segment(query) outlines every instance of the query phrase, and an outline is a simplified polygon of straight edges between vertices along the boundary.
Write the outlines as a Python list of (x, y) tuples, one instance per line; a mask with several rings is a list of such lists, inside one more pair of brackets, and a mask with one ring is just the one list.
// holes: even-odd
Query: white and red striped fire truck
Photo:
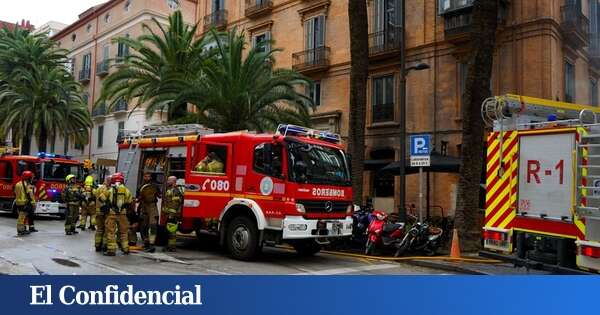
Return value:
[(482, 106), (482, 115), (485, 122), (493, 128), (487, 139), (486, 196), (483, 256), (510, 260), (520, 265), (531, 266), (556, 271), (571, 271), (575, 269), (600, 272), (600, 125), (599, 120), (600, 108), (514, 95), (505, 95), (487, 99)]

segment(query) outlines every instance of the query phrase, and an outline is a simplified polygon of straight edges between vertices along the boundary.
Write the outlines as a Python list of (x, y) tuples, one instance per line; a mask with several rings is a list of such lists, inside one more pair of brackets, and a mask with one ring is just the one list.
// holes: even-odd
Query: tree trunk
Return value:
[(366, 92), (368, 72), (368, 25), (367, 0), (348, 0), (348, 7), (350, 34), (350, 47), (351, 59), (350, 82), (349, 145), (349, 152), (351, 153), (353, 198), (355, 203), (361, 205), (363, 204), (363, 179), (365, 148), (365, 131), (366, 109), (367, 96)]
[(499, 5), (497, 0), (475, 0), (473, 11), (473, 23), (474, 31), (472, 37), (472, 49), (468, 59), (468, 69), (463, 98), (462, 115), (463, 120), (461, 153), (462, 157), (457, 196), (457, 206), (455, 218), (455, 227), (458, 228), (463, 250), (469, 251), (478, 249), (480, 245), (480, 239), (481, 227), (479, 223), (479, 202), (480, 184), (483, 162), (484, 136), (484, 128), (480, 113), (481, 105), (485, 98), (490, 97), (490, 81), (492, 69)]
[(42, 124), (41, 126), (40, 135), (38, 141), (38, 152), (47, 152), (47, 149), (48, 135), (46, 127)]
[(25, 155), (29, 155), (31, 151), (31, 143), (32, 129), (30, 125), (25, 128), (26, 132), (22, 135), (21, 140), (21, 150), (20, 154)]

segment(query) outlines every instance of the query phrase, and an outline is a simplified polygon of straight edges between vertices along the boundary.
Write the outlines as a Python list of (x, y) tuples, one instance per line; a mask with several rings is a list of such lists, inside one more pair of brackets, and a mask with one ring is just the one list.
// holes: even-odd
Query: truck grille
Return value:
[[(307, 213), (345, 213), (350, 202), (340, 201), (330, 201), (316, 200), (318, 201), (313, 200), (307, 201), (309, 200), (299, 200), (298, 203), (303, 205)], [(327, 203), (331, 203), (332, 207), (331, 211), (326, 210)]]

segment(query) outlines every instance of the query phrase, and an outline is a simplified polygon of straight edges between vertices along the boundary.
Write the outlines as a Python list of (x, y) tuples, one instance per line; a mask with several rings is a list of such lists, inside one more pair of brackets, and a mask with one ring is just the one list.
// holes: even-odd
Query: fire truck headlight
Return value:
[(199, 207), (200, 205), (200, 201), (196, 200), (189, 199), (185, 199), (184, 202), (184, 206), (187, 207)]
[(354, 206), (353, 204), (349, 204), (346, 211), (346, 214), (350, 215), (352, 214), (354, 210)]
[(298, 204), (297, 202), (296, 206), (296, 210), (301, 213), (306, 213), (306, 210), (303, 204)]
[(289, 224), (288, 227), (289, 230), (292, 231), (306, 231), (307, 229), (307, 224)]

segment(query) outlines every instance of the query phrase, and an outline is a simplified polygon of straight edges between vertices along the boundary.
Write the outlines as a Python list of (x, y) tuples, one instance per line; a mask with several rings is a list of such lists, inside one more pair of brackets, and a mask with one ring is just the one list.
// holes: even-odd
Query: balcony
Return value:
[(387, 57), (391, 55), (395, 55), (400, 52), (401, 44), (401, 27), (395, 27), (391, 26), (385, 30), (376, 32), (369, 34), (369, 56), (372, 58), (380, 58)]
[(330, 65), (330, 48), (325, 46), (313, 49), (307, 50), (301, 52), (295, 53), (292, 56), (293, 61), (292, 68), (297, 71), (306, 74), (317, 72), (324, 71), (328, 69)]
[(245, 13), (246, 17), (251, 18), (255, 18), (267, 14), (271, 12), (273, 7), (273, 4), (271, 0), (246, 0), (246, 6)]
[(84, 69), (80, 70), (79, 75), (79, 81), (83, 83), (86, 83), (90, 81), (91, 73), (91, 69), (87, 68), (89, 69)]
[(372, 115), (372, 123), (375, 123), (390, 122), (394, 121), (394, 108), (395, 104), (391, 103), (387, 103), (385, 104), (377, 104), (373, 106)]
[(452, 43), (459, 43), (464, 42), (470, 40), (473, 30), (472, 7), (465, 7), (460, 10), (456, 10), (444, 15), (444, 35), (446, 40)]
[(204, 17), (204, 30), (207, 31), (214, 27), (218, 30), (222, 30), (226, 27), (227, 23), (228, 10), (218, 10)]
[(561, 15), (562, 19), (560, 25), (565, 41), (577, 48), (584, 47), (589, 45), (589, 20), (583, 13), (580, 7), (574, 4), (570, 4), (561, 7)]
[(109, 68), (110, 64), (108, 59), (107, 59), (97, 63), (96, 68), (96, 75), (99, 76), (104, 76), (108, 74), (109, 72)]
[(105, 104), (99, 104), (95, 106), (94, 107), (91, 114), (92, 118), (97, 118), (104, 117), (107, 113)]
[(116, 114), (121, 113), (126, 113), (128, 110), (128, 105), (127, 101), (123, 99), (119, 99), (112, 109), (112, 112)]

